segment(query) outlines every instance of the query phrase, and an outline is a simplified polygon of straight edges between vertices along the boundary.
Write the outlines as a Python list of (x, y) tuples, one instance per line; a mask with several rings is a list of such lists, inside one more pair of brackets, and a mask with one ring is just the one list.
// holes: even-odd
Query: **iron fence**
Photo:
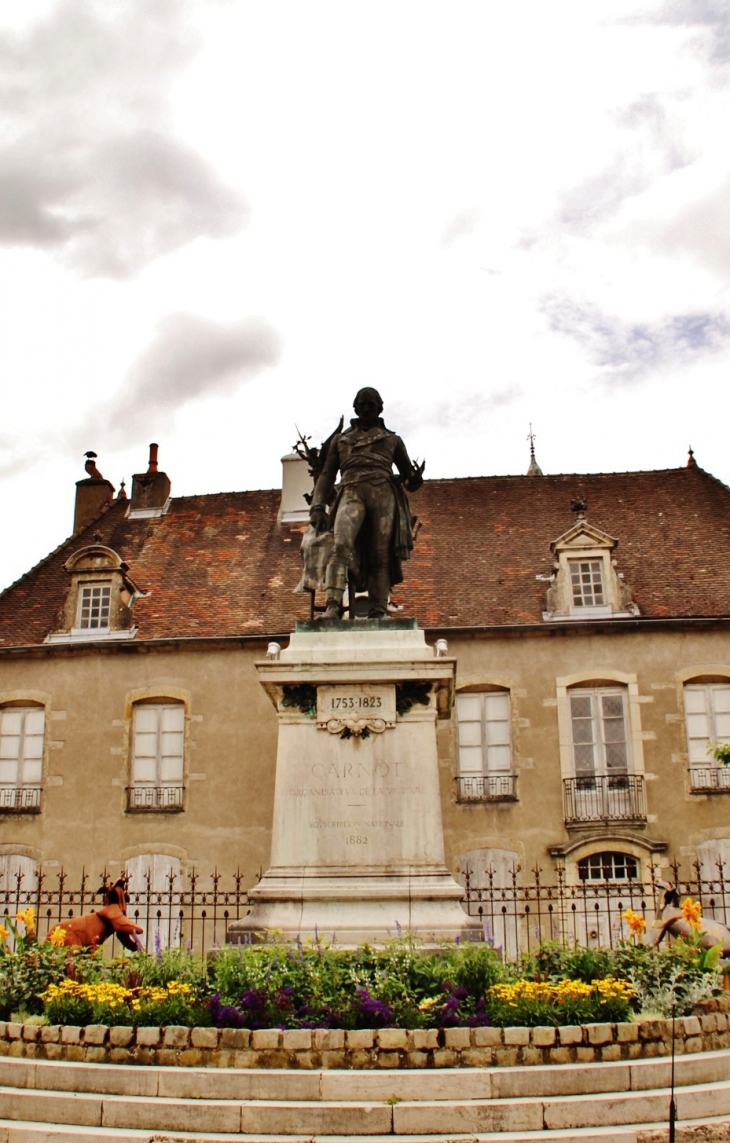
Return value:
[[(144, 877), (145, 885), (136, 889), (128, 887), (127, 916), (144, 930), (139, 936), (140, 946), (152, 954), (170, 946), (185, 948), (205, 953), (225, 942), (228, 924), (246, 915), (250, 906), (246, 887), (252, 879), (238, 871), (225, 882), (217, 870), (206, 880), (193, 872), (182, 879), (172, 871), (166, 876), (164, 888), (154, 887), (150, 872)], [(35, 910), (38, 937), (43, 941), (58, 923), (101, 908), (104, 900), (97, 890), (111, 880), (106, 872), (92, 879), (84, 870), (77, 887), (73, 887), (63, 869), (53, 880), (40, 873), (30, 880), (19, 870), (6, 885), (0, 877), (0, 915), (13, 917), (30, 906)], [(114, 936), (104, 947), (109, 956), (119, 955), (124, 951)]]
[[(651, 879), (642, 882), (629, 876), (618, 878), (588, 876), (573, 882), (560, 865), (546, 878), (538, 867), (525, 876), (517, 865), (505, 878), (492, 869), (468, 868), (464, 874), (464, 909), (482, 922), (485, 939), (508, 957), (532, 950), (544, 940), (590, 947), (612, 947), (629, 933), (622, 915), (628, 908), (645, 917), (648, 940), (652, 940), (651, 927), (665, 890), (660, 876), (671, 878), (681, 897), (690, 896), (701, 903), (703, 914), (730, 927), (730, 878), (721, 862), (712, 867), (696, 863), (683, 869), (675, 862), (651, 867)], [(228, 924), (247, 915), (251, 904), (246, 887), (256, 879), (238, 871), (226, 880), (216, 871), (206, 879), (193, 872), (183, 878), (170, 871), (164, 888), (154, 887), (150, 873), (144, 879), (145, 885), (129, 889), (128, 916), (143, 929), (139, 943), (151, 954), (169, 946), (193, 949), (204, 953), (225, 942)], [(74, 887), (63, 870), (53, 878), (42, 875), (27, 879), (19, 869), (6, 884), (0, 877), (0, 921), (32, 906), (36, 913), (38, 937), (44, 940), (58, 922), (101, 908), (103, 902), (96, 889), (109, 880), (106, 873), (91, 879), (85, 872)], [(113, 938), (104, 947), (109, 956), (123, 951)]]
[(464, 873), (465, 907), (470, 915), (479, 917), (483, 923), (485, 938), (508, 957), (527, 952), (547, 939), (568, 945), (577, 944), (586, 947), (614, 947), (618, 941), (628, 936), (628, 926), (622, 915), (629, 909), (643, 917), (647, 927), (646, 941), (652, 942), (657, 934), (651, 932), (657, 911), (663, 902), (665, 880), (668, 876), (682, 897), (689, 896), (701, 903), (703, 915), (730, 927), (730, 871), (720, 862), (713, 866), (696, 862), (684, 869), (675, 861), (663, 864), (663, 875), (658, 866), (652, 865), (650, 880), (644, 882), (630, 878), (588, 877), (569, 880), (562, 865), (551, 871), (551, 879), (543, 879), (543, 871), (536, 867), (527, 878), (522, 878), (520, 867), (515, 867), (509, 875), (498, 880), (493, 869), (468, 868)]

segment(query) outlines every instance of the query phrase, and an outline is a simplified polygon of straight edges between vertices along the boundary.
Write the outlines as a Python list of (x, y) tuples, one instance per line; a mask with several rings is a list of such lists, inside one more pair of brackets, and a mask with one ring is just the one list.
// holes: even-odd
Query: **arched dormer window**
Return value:
[(128, 566), (117, 553), (105, 545), (95, 544), (83, 548), (73, 554), (66, 562), (65, 569), (71, 578), (70, 588), (64, 608), (58, 618), (58, 630), (47, 637), (47, 643), (131, 638), (136, 634), (132, 614), (133, 603), (141, 593), (128, 574)]

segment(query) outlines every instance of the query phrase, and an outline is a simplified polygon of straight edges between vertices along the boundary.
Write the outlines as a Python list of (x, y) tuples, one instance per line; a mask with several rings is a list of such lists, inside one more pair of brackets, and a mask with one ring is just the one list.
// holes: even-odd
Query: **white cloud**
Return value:
[(64, 0), (46, 17), (22, 32), (4, 32), (0, 37), (0, 100), (5, 110), (0, 125), (5, 143), (0, 147), (0, 244), (39, 247), (51, 251), (83, 275), (122, 278), (132, 275), (154, 259), (201, 236), (220, 237), (237, 232), (247, 221), (248, 209), (239, 195), (224, 186), (211, 166), (171, 131), (165, 89), (171, 78), (193, 50), (184, 0), (135, 0), (122, 4), (107, 0)]

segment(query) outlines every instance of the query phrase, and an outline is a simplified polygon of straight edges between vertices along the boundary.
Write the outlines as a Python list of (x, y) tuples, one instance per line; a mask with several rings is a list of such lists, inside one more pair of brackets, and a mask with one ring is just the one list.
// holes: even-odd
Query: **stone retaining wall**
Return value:
[[(626, 1060), (667, 1056), (671, 1050), (672, 1020), (643, 1020), (636, 1023), (524, 1028), (458, 1028), (423, 1030), (259, 1030), (171, 1027), (42, 1026), (0, 1022), (0, 1056), (128, 1064), (260, 1068), (436, 1068), (531, 1065)], [(702, 1003), (697, 1015), (676, 1019), (676, 1053), (681, 1054), (730, 1048), (730, 1001), (723, 997)]]

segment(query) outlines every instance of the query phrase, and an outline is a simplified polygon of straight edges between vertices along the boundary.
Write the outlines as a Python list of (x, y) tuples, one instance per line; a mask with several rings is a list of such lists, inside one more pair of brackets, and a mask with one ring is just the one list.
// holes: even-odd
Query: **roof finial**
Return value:
[(688, 453), (687, 467), (697, 467), (696, 462), (694, 458), (694, 452), (690, 444), (689, 448)]
[(542, 476), (543, 474), (536, 460), (534, 442), (536, 438), (536, 434), (533, 433), (531, 422), (527, 439), (530, 441), (530, 462), (527, 473), (528, 476)]
[(121, 500), (125, 501), (128, 499), (126, 491), (126, 483), (123, 477), (117, 494), (117, 500)]
[(572, 500), (571, 505), (571, 509), (576, 515), (578, 521), (585, 520), (587, 509), (587, 502), (583, 497), (579, 497)]

